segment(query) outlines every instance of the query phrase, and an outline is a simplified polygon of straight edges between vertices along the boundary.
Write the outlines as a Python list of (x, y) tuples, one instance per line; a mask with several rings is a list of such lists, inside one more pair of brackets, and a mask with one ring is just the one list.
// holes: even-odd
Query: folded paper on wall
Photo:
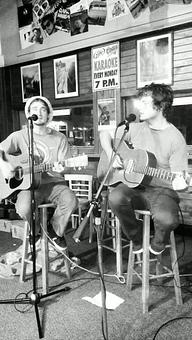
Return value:
[(107, 0), (107, 16), (108, 20), (112, 20), (122, 16), (128, 15), (129, 11), (129, 10), (125, 2), (125, 0)]
[(148, 1), (144, 0), (125, 0), (126, 3), (131, 13), (134, 18), (138, 17), (143, 10), (147, 7)]
[(166, 0), (148, 0), (149, 7), (150, 11), (152, 11), (156, 10), (165, 5), (166, 5)]

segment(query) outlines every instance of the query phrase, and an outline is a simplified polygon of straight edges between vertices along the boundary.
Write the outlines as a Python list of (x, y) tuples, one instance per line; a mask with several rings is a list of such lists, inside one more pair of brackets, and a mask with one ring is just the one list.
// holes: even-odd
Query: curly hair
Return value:
[(138, 90), (137, 97), (139, 99), (144, 96), (149, 95), (151, 95), (153, 100), (153, 104), (157, 109), (162, 110), (163, 115), (166, 116), (167, 116), (168, 112), (170, 112), (172, 106), (173, 100), (173, 92), (172, 88), (168, 85), (164, 84), (158, 84), (152, 83), (148, 85), (147, 85), (142, 88)]

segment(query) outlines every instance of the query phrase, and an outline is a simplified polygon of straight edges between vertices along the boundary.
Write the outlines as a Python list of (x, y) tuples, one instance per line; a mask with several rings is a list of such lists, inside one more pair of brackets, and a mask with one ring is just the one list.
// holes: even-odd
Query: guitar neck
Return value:
[(134, 167), (134, 171), (135, 171), (142, 174), (153, 177), (160, 179), (165, 180), (172, 182), (174, 179), (176, 175), (176, 174), (171, 173), (171, 172), (164, 169), (160, 169), (146, 166), (145, 167), (137, 168), (139, 167)]
[[(52, 170), (54, 166), (54, 163), (41, 163), (43, 164), (35, 165), (34, 167), (34, 171), (35, 173), (39, 173), (48, 172)], [(22, 169), (24, 175), (26, 175), (30, 173), (31, 172), (31, 168), (29, 167), (27, 167)], [(62, 165), (66, 164), (64, 163), (66, 162), (61, 162)]]
[[(63, 161), (58, 162), (63, 166), (67, 168), (85, 167), (88, 166), (88, 156), (86, 155), (80, 155), (80, 156), (69, 158)], [(49, 171), (53, 170), (54, 166), (54, 163), (42, 163), (38, 165), (34, 165), (34, 172), (37, 173), (49, 172)], [(31, 170), (30, 166), (24, 168), (20, 166), (21, 167), (17, 167), (17, 171), (20, 175), (19, 177), (21, 178), (23, 174), (25, 175), (29, 174)]]
[[(34, 170), (35, 174), (36, 173), (48, 172), (52, 170), (54, 166), (54, 163), (41, 163), (43, 164), (35, 165)], [(59, 163), (64, 166), (65, 166), (65, 161)]]

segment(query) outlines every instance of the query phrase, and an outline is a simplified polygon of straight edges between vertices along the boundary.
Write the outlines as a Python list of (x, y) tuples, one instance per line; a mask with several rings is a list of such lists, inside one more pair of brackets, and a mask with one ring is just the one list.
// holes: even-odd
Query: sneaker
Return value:
[(143, 252), (143, 248), (141, 244), (134, 244), (133, 242), (133, 254), (139, 254)]
[(55, 249), (56, 250), (61, 251), (65, 251), (67, 248), (66, 240), (65, 240), (64, 236), (61, 237), (56, 234), (52, 226), (48, 232), (49, 238), (52, 244), (54, 245)]
[(56, 249), (57, 250), (62, 251), (62, 252), (66, 250), (67, 248), (66, 242), (64, 237), (62, 237), (56, 236), (57, 237), (53, 237), (51, 240), (54, 245)]
[(155, 255), (159, 255), (162, 254), (165, 249), (165, 247), (162, 249), (161, 250), (156, 248), (154, 245), (149, 245), (149, 249), (151, 253)]
[(81, 261), (78, 257), (75, 256), (71, 257), (72, 264), (71, 262), (70, 266), (71, 270), (75, 269), (77, 267), (81, 264)]

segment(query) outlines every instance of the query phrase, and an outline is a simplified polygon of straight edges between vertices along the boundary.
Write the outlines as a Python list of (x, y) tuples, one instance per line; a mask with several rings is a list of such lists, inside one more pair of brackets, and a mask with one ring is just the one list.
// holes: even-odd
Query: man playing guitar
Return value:
[[(70, 156), (68, 141), (66, 136), (59, 132), (50, 128), (47, 124), (52, 120), (53, 114), (52, 106), (47, 98), (39, 96), (29, 98), (25, 106), (25, 113), (27, 120), (34, 116), (33, 127), (33, 142), (34, 158), (35, 164), (43, 164), (48, 165), (51, 161), (54, 165), (53, 168), (54, 172), (44, 171), (41, 177), (36, 178), (35, 195), (36, 208), (40, 204), (50, 202), (54, 203), (56, 207), (51, 222), (53, 229), (53, 236), (52, 240), (57, 250), (63, 251), (66, 247), (66, 242), (64, 234), (69, 220), (72, 213), (77, 207), (77, 199), (74, 193), (66, 184), (62, 175), (64, 170), (61, 163)], [(17, 157), (19, 157), (23, 165), (29, 162), (30, 147), (29, 147), (31, 139), (30, 137), (31, 131), (28, 125), (18, 131), (11, 133), (5, 140), (1, 142), (0, 147), (6, 154), (6, 158), (11, 157), (8, 155), (20, 155), (14, 157), (16, 162)], [(30, 188), (31, 182), (25, 187), (25, 178), (22, 183), (23, 187), (18, 186), (18, 190), (15, 205), (17, 213), (25, 220), (31, 221), (31, 192)], [(5, 163), (8, 168), (8, 178), (11, 178), (11, 172), (15, 163), (11, 166), (6, 163), (1, 158), (0, 165), (4, 165), (4, 168), (0, 167), (6, 179)], [(39, 224), (37, 223), (36, 234), (38, 235)]]
[[(109, 204), (113, 212), (119, 219), (123, 230), (128, 239), (133, 240), (133, 248), (135, 253), (140, 253), (143, 251), (142, 246), (142, 225), (141, 221), (135, 218), (134, 209), (150, 209), (154, 225), (154, 236), (151, 241), (150, 250), (152, 253), (158, 255), (164, 251), (166, 243), (171, 231), (175, 229), (179, 224), (179, 198), (177, 194), (177, 190), (183, 190), (188, 187), (185, 178), (185, 174), (188, 168), (186, 143), (184, 138), (180, 131), (166, 119), (166, 115), (171, 109), (173, 98), (173, 92), (170, 86), (163, 84), (155, 84), (153, 83), (138, 90), (136, 103), (139, 110), (140, 122), (129, 123), (129, 129), (125, 136), (124, 140), (136, 150), (141, 149), (153, 154), (156, 159), (156, 169), (148, 168), (147, 172), (148, 185), (135, 185), (131, 177), (130, 185), (125, 181), (129, 176), (126, 171), (119, 181), (115, 183), (111, 181), (112, 184), (109, 196)], [(113, 152), (113, 134), (108, 130), (102, 130), (100, 134), (101, 145), (109, 163)], [(126, 163), (122, 160), (121, 151), (115, 156), (113, 164), (112, 171), (119, 171), (120, 174)], [(125, 128), (122, 125), (116, 132), (117, 137), (122, 137)], [(137, 165), (133, 164), (126, 166), (136, 172)], [(171, 179), (171, 187), (168, 183), (168, 179)], [(156, 179), (160, 173), (160, 179)], [(137, 171), (142, 172), (145, 168)]]

